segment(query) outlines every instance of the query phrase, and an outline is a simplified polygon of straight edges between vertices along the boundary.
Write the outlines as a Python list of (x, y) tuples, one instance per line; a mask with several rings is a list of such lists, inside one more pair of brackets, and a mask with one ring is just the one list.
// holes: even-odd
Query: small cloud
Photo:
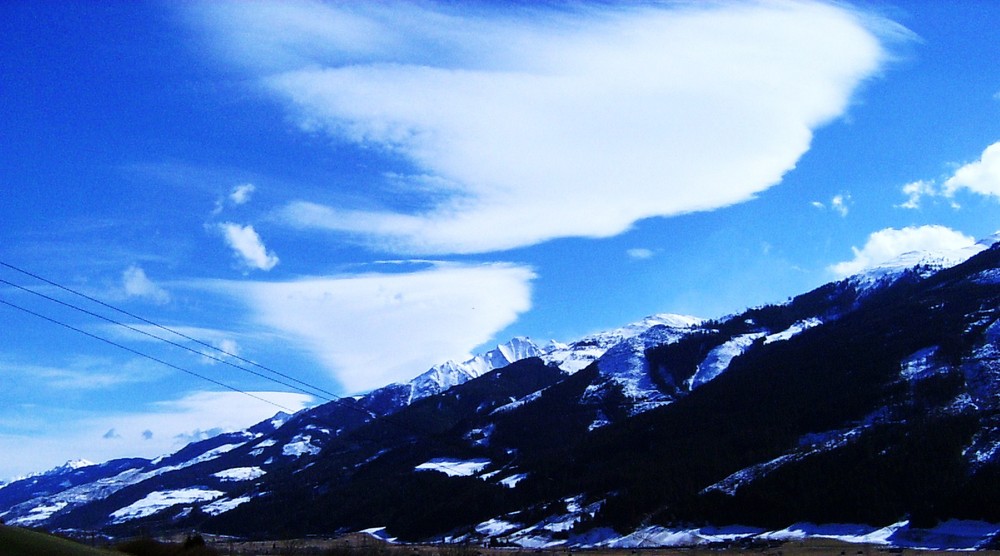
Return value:
[(627, 254), (631, 259), (638, 260), (642, 260), (649, 259), (653, 257), (655, 253), (651, 250), (646, 248), (633, 248), (627, 250)]
[(150, 440), (153, 438), (154, 434), (151, 430), (147, 429), (142, 432), (142, 436), (144, 440)]
[(252, 183), (245, 183), (234, 187), (229, 196), (229, 199), (236, 205), (242, 205), (246, 203), (250, 200), (251, 195), (256, 189)]
[(123, 437), (119, 434), (118, 434), (115, 428), (112, 428), (102, 435), (102, 439), (119, 439)]
[(932, 197), (937, 195), (937, 190), (933, 181), (919, 180), (907, 184), (902, 187), (902, 192), (909, 197), (907, 201), (897, 206), (900, 208), (913, 209), (919, 209), (921, 201), (923, 197)]
[(988, 196), (1000, 197), (1000, 142), (996, 142), (986, 148), (978, 161), (969, 163), (961, 167), (949, 178), (943, 183), (944, 194), (951, 198), (961, 188), (977, 194)]
[(148, 300), (161, 305), (169, 302), (170, 297), (167, 291), (153, 283), (147, 276), (142, 268), (132, 265), (123, 272), (122, 277), (123, 290), (127, 298), (139, 298)]
[(831, 201), (831, 209), (838, 213), (843, 217), (847, 217), (849, 210), (849, 205), (851, 202), (851, 197), (849, 193), (844, 194), (839, 194), (834, 196)]
[(831, 200), (828, 207), (825, 203), (818, 201), (813, 201), (809, 204), (814, 208), (825, 211), (828, 208), (843, 217), (846, 217), (849, 212), (849, 207), (851, 203), (851, 197), (849, 193), (842, 193), (834, 196)]
[(909, 252), (947, 252), (969, 247), (975, 244), (975, 239), (962, 233), (940, 225), (916, 226), (899, 229), (889, 228), (872, 233), (862, 248), (852, 247), (854, 259), (831, 265), (828, 269), (839, 277), (847, 277), (878, 266)]
[(233, 223), (223, 223), (218, 226), (222, 231), (227, 243), (247, 266), (261, 270), (268, 271), (278, 264), (279, 260), (277, 256), (267, 250), (260, 237), (251, 225), (243, 226)]
[(211, 342), (215, 348), (214, 350), (206, 349), (202, 351), (204, 358), (206, 364), (215, 364), (226, 360), (231, 357), (239, 357), (240, 350), (239, 345), (235, 340), (226, 338)]

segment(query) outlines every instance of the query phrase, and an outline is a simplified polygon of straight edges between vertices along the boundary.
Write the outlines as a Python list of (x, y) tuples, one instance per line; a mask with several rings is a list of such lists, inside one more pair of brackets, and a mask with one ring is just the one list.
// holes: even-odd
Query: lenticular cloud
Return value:
[(564, 236), (605, 237), (623, 232), (639, 219), (719, 208), (748, 199), (780, 181), (809, 147), (813, 129), (844, 113), (855, 87), (878, 70), (887, 57), (868, 17), (824, 2), (772, 2), (702, 6), (632, 6), (520, 10), (516, 15), (482, 10), (466, 14), (445, 6), (334, 6), (309, 2), (232, 14), (222, 31), (230, 54), (241, 58), (289, 108), (302, 127), (409, 160), (431, 202), (419, 212), (403, 213), (377, 209), (377, 197), (359, 207), (326, 205), (307, 198), (286, 205), (282, 214), (291, 225), (359, 234), (386, 248), (405, 253), (479, 253), (524, 246)]

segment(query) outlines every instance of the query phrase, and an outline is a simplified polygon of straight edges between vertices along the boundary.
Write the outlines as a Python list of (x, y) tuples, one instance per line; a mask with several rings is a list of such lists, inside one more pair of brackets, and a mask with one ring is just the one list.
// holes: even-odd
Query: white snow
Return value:
[(285, 456), (296, 457), (300, 457), (304, 455), (313, 455), (317, 454), (321, 451), (321, 447), (312, 444), (312, 436), (300, 434), (294, 437), (291, 442), (282, 447), (282, 454)]
[(699, 364), (696, 371), (687, 382), (689, 390), (693, 390), (717, 377), (727, 369), (733, 359), (742, 354), (758, 339), (764, 336), (764, 333), (751, 333), (737, 336), (711, 350), (704, 360)]
[(155, 491), (130, 505), (113, 512), (110, 516), (113, 523), (120, 523), (149, 516), (163, 510), (179, 504), (189, 504), (214, 500), (224, 495), (221, 491), (194, 487), (168, 491)]
[(490, 519), (492, 520), (485, 521), (475, 526), (475, 531), (483, 535), (492, 537), (497, 536), (509, 531), (519, 529), (523, 526), (520, 524), (498, 519)]
[(245, 444), (243, 441), (242, 443), (226, 444), (208, 451), (176, 467), (177, 468), (186, 467), (214, 459)]
[(588, 427), (588, 431), (592, 431), (605, 426), (606, 426), (612, 423), (602, 414), (595, 419)]
[(539, 399), (544, 391), (544, 389), (536, 392), (517, 400), (499, 407), (492, 411), (489, 415), (495, 415), (499, 413), (504, 413), (510, 411)]
[(555, 365), (564, 371), (571, 374), (579, 371), (601, 358), (608, 350), (624, 341), (642, 335), (654, 327), (664, 328), (679, 336), (700, 325), (704, 319), (689, 316), (672, 314), (656, 314), (619, 328), (590, 335), (570, 344), (552, 342), (542, 359), (548, 364)]
[(526, 358), (543, 355), (544, 351), (526, 337), (515, 337), (506, 343), (499, 345), (494, 349), (461, 362), (450, 361), (434, 366), (408, 383), (410, 387), (409, 403), (444, 391), (494, 370)]
[(764, 344), (768, 344), (779, 341), (785, 341), (806, 330), (822, 324), (822, 320), (818, 318), (809, 318), (802, 321), (798, 321), (785, 330), (781, 332), (769, 335), (765, 337)]
[(906, 526), (908, 522), (901, 522), (885, 527), (877, 527), (855, 524), (828, 524), (796, 523), (784, 529), (762, 533), (759, 538), (771, 540), (786, 541), (802, 540), (808, 538), (823, 538), (839, 540), (844, 542), (883, 545), (889, 544), (889, 540), (897, 531)]
[(416, 466), (414, 471), (435, 471), (443, 473), (449, 476), (472, 476), (478, 473), (490, 465), (491, 461), (487, 459), (482, 459), (462, 460), (446, 458), (434, 458), (434, 459)]
[(240, 467), (227, 469), (211, 475), (224, 481), (244, 481), (257, 479), (267, 473), (259, 467), (252, 466), (250, 467)]
[(358, 532), (365, 534), (370, 536), (390, 543), (394, 543), (397, 539), (396, 537), (391, 537), (388, 535), (386, 527), (376, 527), (365, 529)]
[(71, 469), (75, 470), (96, 465), (95, 463), (85, 459), (76, 459), (68, 461), (64, 464), (63, 468)]
[(202, 507), (202, 511), (209, 515), (214, 516), (227, 512), (251, 500), (251, 496), (244, 496), (233, 499), (223, 498), (215, 501)]
[[(41, 496), (17, 505), (9, 510), (7, 514), (22, 515), (9, 520), (14, 524), (22, 523), (23, 519), (41, 515), (40, 513), (32, 515), (32, 510), (37, 507), (52, 507), (60, 504), (65, 508), (73, 508), (97, 500), (106, 498), (128, 486), (136, 484), (157, 476), (214, 459), (246, 443), (236, 443), (220, 446), (179, 464), (154, 468), (144, 472), (138, 468), (125, 470), (112, 477), (102, 478), (92, 482), (79, 485), (51, 495)], [(40, 521), (50, 516), (36, 518), (32, 521)], [(161, 462), (167, 458), (156, 458)]]
[(924, 378), (934, 373), (939, 367), (934, 361), (934, 358), (939, 348), (938, 346), (931, 346), (917, 351), (902, 361), (900, 372), (901, 377), (907, 380), (915, 380)]
[(60, 501), (49, 505), (40, 505), (32, 508), (28, 514), (15, 520), (11, 520), (11, 524), (23, 526), (28, 525), (49, 519), (52, 515), (66, 507), (68, 503), (64, 501)]
[(517, 484), (529, 475), (522, 473), (521, 474), (517, 474), (501, 479), (498, 483), (508, 488), (514, 488)]

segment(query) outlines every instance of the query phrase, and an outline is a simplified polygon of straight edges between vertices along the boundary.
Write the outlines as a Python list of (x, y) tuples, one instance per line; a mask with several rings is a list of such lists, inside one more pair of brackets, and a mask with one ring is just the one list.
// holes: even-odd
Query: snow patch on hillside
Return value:
[(758, 339), (766, 335), (763, 333), (751, 333), (735, 337), (710, 351), (703, 361), (699, 364), (694, 374), (686, 381), (688, 389), (692, 390), (712, 380), (721, 374), (727, 369), (734, 358), (742, 354)]
[(110, 514), (112, 523), (118, 524), (152, 515), (168, 508), (182, 504), (190, 504), (214, 500), (224, 495), (221, 491), (194, 487), (168, 491), (155, 491), (150, 493), (143, 498)]
[(809, 318), (795, 323), (787, 329), (781, 332), (769, 335), (765, 337), (764, 344), (769, 344), (775, 342), (788, 340), (806, 330), (823, 324), (822, 320), (818, 318)]
[(224, 498), (217, 500), (206, 505), (201, 508), (203, 512), (209, 515), (214, 516), (227, 512), (251, 500), (251, 496), (243, 496), (234, 499)]
[(257, 479), (267, 473), (259, 467), (253, 466), (247, 467), (240, 467), (223, 470), (213, 474), (212, 476), (228, 482), (244, 481)]
[(446, 458), (435, 458), (424, 463), (418, 465), (413, 469), (416, 471), (434, 471), (443, 473), (449, 476), (473, 476), (480, 472), (492, 463), (490, 460), (481, 458), (469, 460), (462, 460)]
[(322, 448), (311, 443), (313, 439), (311, 435), (307, 435), (299, 434), (294, 437), (291, 442), (282, 447), (282, 455), (292, 457), (300, 457), (304, 455), (313, 455), (318, 454)]

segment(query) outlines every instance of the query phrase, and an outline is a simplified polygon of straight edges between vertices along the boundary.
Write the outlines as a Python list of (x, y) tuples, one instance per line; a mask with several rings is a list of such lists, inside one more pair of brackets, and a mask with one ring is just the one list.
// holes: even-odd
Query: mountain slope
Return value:
[(153, 463), (141, 460), (66, 470), (0, 488), (2, 516), (67, 530), (85, 528), (126, 535), (142, 528), (197, 529), (227, 534), (287, 537), (383, 527), (399, 538), (497, 539), (523, 546), (719, 542), (747, 536), (780, 537), (802, 522), (857, 524), (852, 536), (905, 546), (921, 538), (918, 527), (971, 530), (961, 547), (981, 546), (999, 527), (954, 524), (955, 519), (1000, 523), (1000, 402), (1000, 247), (995, 245), (929, 265), (926, 258), (916, 267), (886, 265), (873, 281), (868, 274), (828, 284), (779, 305), (759, 307), (714, 322), (665, 314), (564, 345), (540, 347), (522, 338), (465, 363), (437, 366), (408, 384), (395, 385), (199, 443)]

